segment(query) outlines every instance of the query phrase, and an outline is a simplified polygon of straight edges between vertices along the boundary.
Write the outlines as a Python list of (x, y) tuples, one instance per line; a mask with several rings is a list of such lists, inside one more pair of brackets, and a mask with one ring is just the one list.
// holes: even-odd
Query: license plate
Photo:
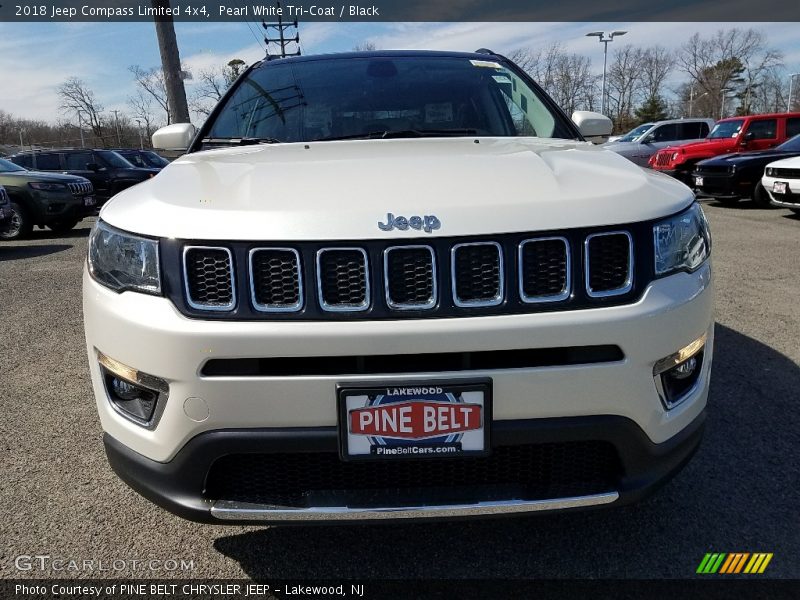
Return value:
[(703, 186), (703, 177), (699, 176), (696, 176), (695, 179), (695, 186), (699, 187)]
[(84, 198), (84, 202), (85, 206), (94, 206), (95, 204), (95, 198), (92, 196), (87, 196)]
[(788, 191), (788, 182), (781, 182), (777, 181), (773, 183), (773, 193), (782, 194), (786, 194)]
[(491, 380), (465, 383), (401, 383), (367, 387), (338, 386), (340, 456), (344, 460), (387, 460), (481, 456), (489, 453), (489, 435), (491, 420)]

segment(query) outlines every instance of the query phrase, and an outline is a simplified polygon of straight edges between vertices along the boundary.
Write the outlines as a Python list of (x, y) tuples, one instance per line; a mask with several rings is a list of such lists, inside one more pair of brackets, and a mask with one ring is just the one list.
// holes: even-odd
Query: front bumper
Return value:
[[(626, 418), (607, 415), (584, 417), (497, 421), (492, 424), (493, 445), (552, 444), (591, 440), (608, 442), (616, 448), (621, 464), (621, 476), (609, 486), (585, 495), (561, 497), (518, 497), (501, 500), (474, 500), (468, 503), (432, 505), (384, 505), (377, 507), (362, 503), (348, 504), (339, 491), (338, 502), (322, 506), (294, 507), (216, 499), (207, 494), (207, 476), (215, 460), (224, 455), (236, 454), (303, 453), (337, 453), (337, 431), (332, 427), (316, 428), (233, 430), (206, 432), (190, 440), (172, 460), (166, 463), (156, 462), (138, 454), (106, 433), (104, 439), (107, 456), (114, 471), (131, 487), (156, 504), (184, 518), (205, 523), (260, 523), (309, 524), (317, 522), (377, 521), (387, 519), (453, 518), (483, 516), (496, 516), (627, 504), (647, 497), (670, 479), (687, 463), (699, 446), (704, 428), (705, 412), (701, 411), (679, 434), (660, 444), (654, 444), (636, 424)], [(375, 462), (355, 468), (381, 468)], [(424, 468), (424, 459), (418, 463)]]
[(681, 169), (680, 167), (672, 169), (664, 169), (653, 167), (654, 170), (672, 177), (683, 183), (693, 189), (694, 189), (694, 179), (691, 170), (685, 168)]
[(38, 209), (37, 219), (39, 223), (44, 224), (60, 221), (79, 220), (97, 213), (97, 205), (95, 197), (91, 195), (91, 204), (86, 206), (86, 196), (77, 196), (68, 194), (37, 192), (35, 205)]
[[(209, 321), (184, 317), (168, 299), (129, 292), (117, 294), (101, 286), (84, 273), (84, 312), (87, 346), (94, 391), (111, 464), (123, 479), (150, 499), (183, 516), (198, 520), (296, 520), (477, 515), (577, 507), (626, 502), (641, 497), (679, 468), (696, 448), (707, 398), (713, 351), (713, 284), (710, 261), (693, 274), (681, 273), (653, 281), (638, 301), (627, 305), (557, 312), (428, 320), (336, 322), (328, 321)], [(232, 454), (285, 453), (294, 461), (299, 454), (336, 452), (336, 385), (366, 385), (389, 379), (408, 383), (477, 378), (492, 379), (492, 457), (500, 447), (593, 440), (612, 444), (623, 465), (611, 484), (579, 494), (493, 497), (490, 503), (470, 496), (470, 502), (397, 506), (390, 502), (316, 506), (244, 505), (239, 501), (206, 495), (207, 476), (215, 460)], [(386, 375), (203, 375), (203, 367), (212, 359), (343, 357), (390, 355), (401, 364)], [(420, 354), (537, 349), (583, 348), (604, 345), (618, 346), (624, 358), (610, 361), (474, 370), (432, 371)], [(97, 352), (169, 383), (168, 397), (156, 411), (160, 417), (153, 428), (143, 427), (123, 417), (108, 400)], [(681, 403), (670, 411), (664, 409), (653, 374), (654, 365), (704, 334), (708, 336), (698, 380)], [(413, 369), (403, 367), (403, 355), (416, 358)]]
[[(709, 174), (701, 172), (693, 172), (690, 181), (690, 187), (696, 190), (698, 196), (725, 199), (747, 197), (751, 194), (752, 183), (747, 185), (737, 182), (733, 175)], [(696, 186), (695, 179), (698, 176), (703, 178), (703, 186)]]
[[(776, 177), (772, 177), (764, 175), (762, 179), (762, 184), (774, 206), (796, 210), (800, 209), (800, 181), (784, 178)], [(779, 181), (786, 182), (789, 194), (777, 194), (773, 192), (774, 183)]]

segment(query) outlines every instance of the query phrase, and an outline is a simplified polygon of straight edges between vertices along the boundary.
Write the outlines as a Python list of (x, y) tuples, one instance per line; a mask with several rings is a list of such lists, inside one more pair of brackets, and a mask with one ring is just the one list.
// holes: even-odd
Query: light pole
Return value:
[(81, 144), (81, 148), (85, 148), (85, 143), (84, 134), (82, 126), (82, 122), (81, 117), (82, 111), (78, 110), (77, 112)]
[(791, 106), (793, 86), (794, 77), (798, 75), (800, 75), (800, 73), (791, 73), (790, 78), (789, 95), (787, 103), (787, 109), (786, 111), (787, 113), (791, 111)]
[(121, 147), (122, 146), (118, 118), (118, 110), (113, 110), (112, 112), (114, 113), (115, 117), (115, 127), (118, 141), (118, 145)]
[(144, 149), (143, 144), (142, 129), (141, 124), (141, 120), (137, 119), (136, 119), (140, 142), (140, 149), (142, 150)]
[[(693, 114), (693, 104), (695, 99), (694, 96), (694, 88), (693, 84), (690, 88), (689, 111), (688, 117), (692, 118)], [(708, 92), (704, 92), (704, 93), (697, 97), (698, 100), (708, 94)]]
[(608, 48), (608, 44), (613, 41), (614, 37), (625, 35), (628, 31), (614, 31), (610, 33), (600, 32), (591, 32), (586, 34), (587, 37), (597, 37), (599, 42), (604, 44), (604, 57), (602, 83), (601, 104), (601, 113), (605, 113), (606, 89), (607, 52)]
[(726, 97), (725, 93), (731, 91), (731, 89), (729, 88), (722, 88), (721, 91), (721, 104), (720, 119), (724, 118), (725, 103)]

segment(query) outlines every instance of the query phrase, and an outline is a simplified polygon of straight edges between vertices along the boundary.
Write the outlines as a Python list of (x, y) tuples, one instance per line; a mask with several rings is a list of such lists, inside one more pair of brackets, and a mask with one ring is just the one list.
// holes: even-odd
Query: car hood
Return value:
[(9, 182), (5, 185), (22, 185), (29, 182), (62, 183), (62, 184), (77, 183), (85, 183), (89, 180), (79, 176), (55, 173), (50, 173), (35, 171), (15, 171), (11, 172), (0, 172), (0, 181)]
[[(426, 139), (366, 140), (265, 145), (213, 150), (186, 155), (162, 170), (158, 177), (120, 193), (104, 207), (100, 216), (113, 226), (142, 234), (189, 239), (288, 240), (379, 239), (540, 231), (617, 224), (654, 219), (680, 211), (692, 202), (692, 191), (672, 178), (642, 169), (620, 155), (583, 142), (526, 138), (434, 138)], [(436, 215), (442, 227), (429, 233), (412, 229), (384, 231), (377, 224), (386, 221), (388, 212), (400, 217)]]
[(767, 166), (771, 167), (786, 168), (800, 168), (800, 155), (795, 157), (786, 158), (769, 163)]
[(714, 152), (719, 149), (730, 147), (734, 142), (733, 138), (721, 138), (723, 139), (706, 140), (695, 142), (690, 142), (682, 144), (677, 144), (663, 149), (659, 152), (667, 152), (674, 151), (678, 149), (686, 153)]
[(800, 155), (800, 152), (782, 152), (771, 149), (767, 150), (757, 151), (727, 154), (702, 161), (697, 164), (708, 165), (725, 165), (746, 163), (754, 160), (761, 163), (765, 160), (775, 160)]

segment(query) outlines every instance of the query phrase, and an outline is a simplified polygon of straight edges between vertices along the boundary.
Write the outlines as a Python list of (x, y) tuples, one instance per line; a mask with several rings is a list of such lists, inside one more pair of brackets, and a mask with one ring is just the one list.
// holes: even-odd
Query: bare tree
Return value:
[(166, 124), (171, 124), (171, 114), (168, 100), (165, 77), (162, 69), (158, 68), (144, 69), (138, 65), (131, 65), (128, 70), (133, 74), (136, 85), (146, 94), (149, 95), (164, 112), (166, 117)]
[(129, 97), (128, 104), (132, 111), (134, 120), (138, 120), (144, 127), (144, 136), (149, 140), (156, 127), (156, 120), (152, 111), (153, 100), (152, 96), (148, 94), (141, 89), (138, 89), (136, 95)]
[(71, 77), (60, 85), (57, 92), (61, 100), (61, 110), (66, 113), (73, 113), (77, 115), (80, 122), (86, 122), (91, 128), (95, 138), (102, 140), (103, 134), (103, 126), (101, 113), (104, 109), (103, 105), (97, 100), (93, 91), (88, 87), (84, 81), (76, 77)]
[(369, 41), (365, 41), (355, 45), (352, 49), (355, 52), (361, 52), (374, 51), (378, 48), (373, 42)]
[(641, 64), (644, 52), (639, 48), (629, 45), (625, 45), (614, 51), (607, 75), (607, 107), (608, 113), (614, 123), (616, 131), (626, 131), (632, 127), (634, 123), (633, 111), (642, 86), (642, 79)]
[(678, 55), (678, 63), (689, 77), (692, 96), (697, 98), (700, 111), (705, 114), (714, 114), (712, 106), (721, 104), (723, 94), (735, 90), (742, 101), (741, 110), (749, 111), (753, 90), (758, 86), (760, 77), (770, 69), (780, 63), (780, 54), (767, 46), (764, 34), (758, 30), (733, 28), (728, 30), (720, 30), (705, 39), (696, 33), (683, 45)]
[(226, 92), (236, 80), (245, 70), (247, 66), (245, 62), (239, 59), (233, 59), (223, 67), (202, 70), (199, 72), (198, 83), (190, 99), (190, 103), (192, 110), (203, 117), (207, 117)]

